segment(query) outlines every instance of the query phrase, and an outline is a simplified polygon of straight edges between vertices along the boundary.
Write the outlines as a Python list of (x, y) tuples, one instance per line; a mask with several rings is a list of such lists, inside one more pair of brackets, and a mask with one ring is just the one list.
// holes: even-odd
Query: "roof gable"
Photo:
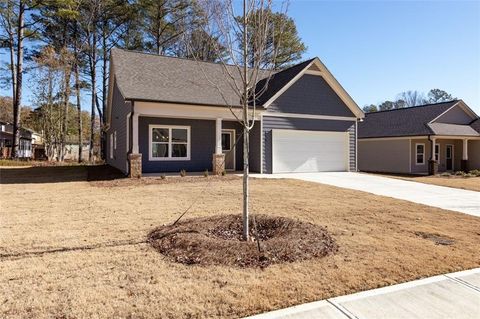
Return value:
[(342, 116), (343, 117), (356, 117), (353, 113), (338, 95), (325, 80), (323, 77), (306, 73), (304, 74), (275, 100), (270, 105), (267, 110), (268, 113), (273, 112), (291, 113), (315, 115)]
[(478, 117), (461, 99), (460, 101), (444, 112), (430, 122), (435, 123), (460, 124), (470, 124), (474, 120), (478, 118)]
[[(296, 70), (297, 72), (293, 77), (269, 98), (263, 101), (264, 107), (268, 108), (271, 104), (291, 86), (295, 83), (305, 74), (310, 74), (323, 77), (330, 87), (338, 96), (356, 117), (362, 118), (364, 117), (364, 113), (340, 84), (321, 61), (318, 57), (305, 62), (298, 66)], [(302, 65), (303, 69), (299, 70)]]

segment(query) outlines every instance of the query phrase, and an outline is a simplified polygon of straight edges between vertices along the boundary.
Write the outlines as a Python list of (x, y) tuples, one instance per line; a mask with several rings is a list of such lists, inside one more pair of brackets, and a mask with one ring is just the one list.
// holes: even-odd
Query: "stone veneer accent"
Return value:
[(129, 177), (132, 178), (140, 178), (142, 175), (142, 154), (130, 154), (128, 155), (129, 165)]
[(221, 175), (225, 170), (225, 154), (213, 154), (212, 167), (212, 171), (213, 175)]

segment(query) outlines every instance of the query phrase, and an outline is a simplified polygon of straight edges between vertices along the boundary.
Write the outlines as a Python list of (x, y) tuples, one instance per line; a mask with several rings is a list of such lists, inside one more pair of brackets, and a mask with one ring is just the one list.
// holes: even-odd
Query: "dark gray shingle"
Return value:
[[(126, 99), (191, 104), (222, 106), (226, 105), (224, 97), (230, 105), (240, 106), (240, 99), (231, 87), (232, 83), (221, 64), (196, 61), (188, 59), (169, 57), (120, 49), (112, 49), (111, 54), (114, 67), (115, 78), (122, 93)], [(262, 105), (271, 97), (309, 64), (313, 60), (309, 60), (274, 74), (269, 83), (267, 91), (260, 97), (258, 105)], [(240, 76), (236, 67), (230, 65), (229, 72), (237, 79), (237, 83), (241, 83)], [(259, 81), (258, 87), (263, 86), (264, 81)], [(223, 98), (218, 89), (223, 93)]]
[(411, 136), (435, 134), (427, 124), (459, 101), (457, 100), (452, 101), (407, 108), (367, 113), (363, 121), (358, 124), (358, 138), (388, 137)]

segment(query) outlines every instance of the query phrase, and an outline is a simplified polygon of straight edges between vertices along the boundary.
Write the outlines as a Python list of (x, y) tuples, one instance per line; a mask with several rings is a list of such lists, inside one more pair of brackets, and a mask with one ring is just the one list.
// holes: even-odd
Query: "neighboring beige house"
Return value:
[(474, 112), (461, 100), (446, 102), (392, 110), (367, 113), (365, 119), (358, 126), (358, 166), (361, 171), (419, 174), (434, 174), (438, 172), (480, 169), (480, 120), (478, 115)]

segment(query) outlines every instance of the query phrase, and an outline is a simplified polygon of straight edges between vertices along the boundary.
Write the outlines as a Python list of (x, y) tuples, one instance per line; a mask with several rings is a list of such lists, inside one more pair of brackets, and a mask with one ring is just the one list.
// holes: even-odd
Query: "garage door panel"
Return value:
[(272, 142), (273, 144), (273, 173), (290, 172), (307, 172), (330, 171), (345, 171), (347, 166), (347, 132), (326, 132), (306, 131), (284, 130), (274, 130)]

